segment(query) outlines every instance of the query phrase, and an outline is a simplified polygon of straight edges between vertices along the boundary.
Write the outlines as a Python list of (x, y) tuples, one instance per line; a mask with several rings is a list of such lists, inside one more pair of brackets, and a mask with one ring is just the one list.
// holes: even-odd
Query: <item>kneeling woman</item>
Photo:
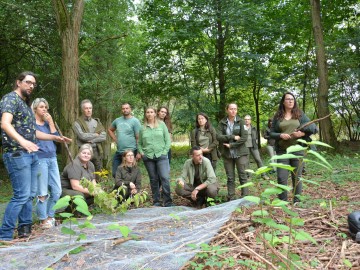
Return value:
[(93, 153), (92, 146), (89, 144), (85, 144), (80, 147), (79, 152), (77, 156), (72, 163), (67, 164), (63, 171), (61, 177), (62, 193), (62, 197), (68, 195), (73, 196), (78, 195), (82, 195), (86, 201), (88, 205), (93, 204), (93, 196), (91, 196), (88, 189), (83, 187), (80, 183), (81, 178), (85, 178), (94, 183), (92, 184), (96, 184), (94, 172), (95, 172), (95, 168), (91, 160)]
[(139, 168), (137, 165), (133, 150), (126, 150), (122, 156), (122, 164), (118, 166), (116, 173), (114, 190), (116, 190), (123, 185), (126, 187), (126, 191), (125, 196), (123, 196), (124, 200), (130, 197), (130, 195), (134, 195), (140, 192), (141, 186), (141, 173)]

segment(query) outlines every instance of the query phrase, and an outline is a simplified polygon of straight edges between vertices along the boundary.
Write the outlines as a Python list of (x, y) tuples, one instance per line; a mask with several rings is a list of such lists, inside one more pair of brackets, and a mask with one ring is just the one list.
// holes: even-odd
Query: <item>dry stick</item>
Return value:
[(321, 219), (327, 216), (325, 215), (317, 217), (316, 217), (305, 220), (304, 223), (312, 221), (319, 219)]
[(328, 114), (327, 116), (317, 119), (310, 121), (302, 125), (295, 130), (300, 130), (310, 125), (318, 122), (327, 118), (331, 116), (331, 114)]
[(325, 269), (328, 269), (329, 266), (332, 261), (337, 253), (339, 248), (336, 248), (336, 249), (333, 255), (327, 265), (326, 265)]
[(132, 237), (124, 237), (126, 238), (121, 238), (113, 240), (112, 244), (110, 245), (113, 246), (114, 246), (125, 242), (131, 240), (136, 240), (141, 239), (144, 237), (139, 237), (136, 239)]
[(246, 246), (241, 240), (231, 229), (227, 228), (227, 229), (239, 243), (239, 244), (252, 254), (270, 266), (274, 269), (277, 269), (271, 262), (264, 258), (259, 254), (257, 253), (253, 250)]
[(297, 265), (292, 262), (293, 261), (288, 260), (288, 258), (280, 252), (275, 249), (263, 238), (261, 234), (258, 234), (258, 237), (262, 239), (267, 246), (281, 261), (286, 265), (287, 269), (290, 269), (290, 267), (286, 261), (289, 261), (296, 269), (300, 269)]
[(347, 242), (346, 240), (342, 242), (341, 255), (339, 256), (343, 259), (345, 259), (345, 251), (347, 244), (346, 246)]
[[(72, 163), (73, 161), (73, 159), (70, 151), (66, 142), (64, 140), (64, 144), (67, 151), (69, 157), (71, 161)], [(59, 133), (60, 137), (62, 138), (64, 137), (57, 123), (56, 122), (55, 120), (54, 123), (55, 127)]]
[(333, 220), (334, 224), (336, 222), (335, 219), (333, 211), (332, 202), (333, 201), (329, 200), (330, 214), (330, 218), (332, 222)]

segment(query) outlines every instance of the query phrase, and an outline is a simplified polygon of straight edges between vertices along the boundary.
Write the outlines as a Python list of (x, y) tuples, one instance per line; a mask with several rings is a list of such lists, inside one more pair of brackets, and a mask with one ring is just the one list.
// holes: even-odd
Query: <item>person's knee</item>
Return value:
[(47, 200), (49, 196), (48, 194), (44, 196), (37, 196), (38, 202), (40, 203), (44, 203), (46, 200), (47, 202)]

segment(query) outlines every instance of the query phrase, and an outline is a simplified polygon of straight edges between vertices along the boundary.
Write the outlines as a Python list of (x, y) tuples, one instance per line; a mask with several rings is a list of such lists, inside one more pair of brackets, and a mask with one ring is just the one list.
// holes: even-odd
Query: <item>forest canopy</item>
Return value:
[[(183, 134), (193, 128), (196, 114), (201, 111), (207, 113), (215, 124), (223, 116), (226, 103), (235, 101), (239, 104), (239, 116), (251, 115), (259, 130), (263, 129), (268, 118), (273, 116), (281, 95), (286, 91), (294, 92), (302, 109), (313, 119), (318, 118), (319, 98), (325, 98), (329, 101), (326, 109), (331, 113), (332, 131), (338, 140), (360, 140), (360, 97), (359, 93), (360, 65), (360, 5), (357, 0), (313, 0), (309, 1), (249, 0), (187, 0), (183, 1), (149, 0), (140, 1), (110, 0), (106, 1), (92, 0), (49, 0), (5, 0), (1, 2), (0, 17), (0, 86), (2, 96), (11, 90), (16, 75), (26, 69), (39, 74), (38, 87), (32, 97), (45, 97), (49, 102), (52, 113), (66, 131), (70, 131), (71, 121), (79, 115), (79, 101), (88, 97), (93, 102), (95, 113), (108, 127), (114, 118), (120, 116), (120, 103), (129, 102), (133, 105), (135, 115), (142, 119), (144, 107), (165, 105), (170, 108), (176, 132)], [(323, 97), (319, 93), (319, 74), (312, 13), (313, 3), (321, 4), (321, 31), (323, 38), (328, 93)]]

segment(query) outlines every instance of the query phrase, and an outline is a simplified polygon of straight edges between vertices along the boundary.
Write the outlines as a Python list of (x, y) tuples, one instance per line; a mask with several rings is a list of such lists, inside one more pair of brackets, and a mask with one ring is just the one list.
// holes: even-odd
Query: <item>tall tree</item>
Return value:
[[(74, 136), (71, 127), (73, 123), (78, 117), (79, 97), (78, 91), (79, 85), (79, 52), (78, 48), (80, 28), (84, 10), (85, 1), (83, 0), (68, 1), (62, 0), (53, 0), (56, 18), (57, 23), (61, 40), (62, 54), (62, 65), (61, 88), (61, 107), (62, 127), (66, 129), (67, 133), (65, 134), (71, 134), (72, 139)], [(75, 153), (76, 144), (72, 144), (73, 153)]]
[[(317, 68), (319, 84), (318, 86), (317, 105), (318, 117), (323, 117), (330, 114), (328, 96), (329, 98), (329, 90), (328, 71), (323, 34), (321, 22), (321, 15), (320, 0), (310, 0), (311, 6), (311, 12), (313, 31), (315, 43), (315, 47), (317, 64)], [(333, 146), (337, 146), (337, 142), (332, 123), (331, 118), (327, 118), (320, 123), (320, 133), (323, 141)]]

